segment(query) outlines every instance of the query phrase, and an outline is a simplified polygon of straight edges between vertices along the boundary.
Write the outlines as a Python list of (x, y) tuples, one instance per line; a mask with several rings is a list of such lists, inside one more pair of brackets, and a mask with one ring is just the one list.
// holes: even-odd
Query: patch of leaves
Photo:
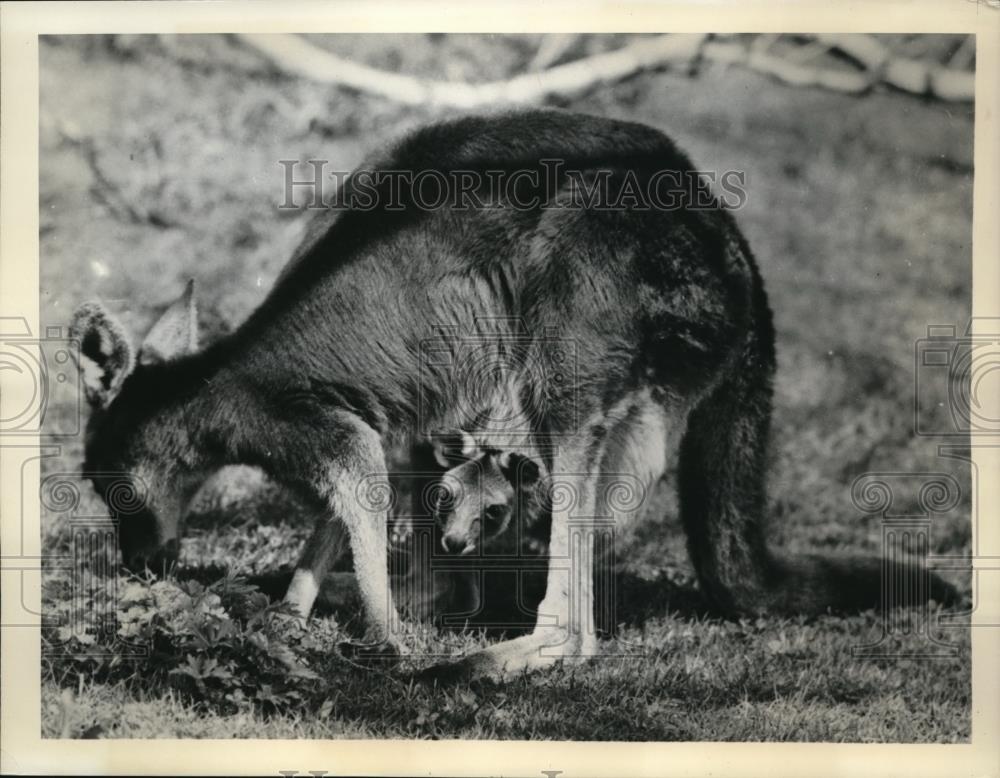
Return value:
[(305, 704), (321, 706), (323, 685), (313, 667), (333, 650), (305, 630), (285, 603), (270, 603), (266, 595), (240, 577), (229, 575), (207, 586), (196, 581), (132, 579), (118, 583), (119, 592), (111, 580), (94, 585), (80, 612), (90, 615), (81, 621), (72, 610), (74, 598), (59, 599), (54, 605), (60, 623), (43, 628), (44, 674), (67, 687), (85, 679), (106, 682), (126, 680), (150, 686), (174, 687), (194, 702), (227, 712), (253, 708), (267, 712)]

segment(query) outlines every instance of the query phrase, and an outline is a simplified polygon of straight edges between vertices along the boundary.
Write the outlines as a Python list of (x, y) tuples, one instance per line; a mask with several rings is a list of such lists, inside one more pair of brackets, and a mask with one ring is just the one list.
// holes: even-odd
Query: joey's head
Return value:
[(81, 304), (72, 317), (71, 336), (79, 343), (79, 369), (90, 412), (86, 429), (83, 473), (93, 484), (117, 523), (119, 544), (125, 566), (136, 571), (148, 568), (157, 572), (177, 558), (181, 514), (192, 489), (198, 464), (185, 427), (179, 376), (171, 367), (179, 358), (197, 350), (197, 330), (193, 283), (189, 283), (183, 295), (173, 303), (153, 326), (136, 353), (124, 328), (99, 302)]
[(440, 479), (438, 495), (434, 509), (435, 520), (441, 531), (441, 542), (445, 551), (465, 555), (492, 544), (512, 528), (512, 520), (527, 494), (537, 486), (541, 473), (539, 464), (531, 458), (518, 453), (481, 447), (470, 434), (462, 431), (450, 431), (435, 435), (433, 439), (435, 457), (439, 465), (447, 469)]

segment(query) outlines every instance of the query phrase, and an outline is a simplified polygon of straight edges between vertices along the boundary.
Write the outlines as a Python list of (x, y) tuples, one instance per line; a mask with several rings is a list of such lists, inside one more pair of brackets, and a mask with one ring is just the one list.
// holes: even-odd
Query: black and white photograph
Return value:
[[(5, 556), (39, 577), (33, 632), (39, 642), (37, 734), (43, 744), (87, 740), (506, 741), (678, 743), (972, 744), (974, 631), (991, 578), (981, 575), (984, 472), (976, 448), (996, 441), (1000, 319), (973, 308), (974, 216), (980, 220), (977, 87), (983, 37), (971, 32), (207, 32), (179, 29), (37, 36), (37, 319), (4, 307), (0, 373), (33, 382), (30, 404), (5, 406), (1, 441), (20, 507), (5, 516)], [(341, 772), (333, 745), (329, 764), (288, 763), (287, 770)], [(464, 766), (465, 774), (516, 774), (493, 760)], [(545, 760), (531, 774), (561, 774), (559, 761)], [(39, 522), (24, 540), (29, 502)], [(159, 770), (152, 755), (129, 770)]]

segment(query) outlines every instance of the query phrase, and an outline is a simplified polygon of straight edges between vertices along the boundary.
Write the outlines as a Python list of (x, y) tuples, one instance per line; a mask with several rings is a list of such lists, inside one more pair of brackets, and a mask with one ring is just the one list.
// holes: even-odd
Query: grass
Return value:
[[(852, 656), (851, 647), (873, 641), (882, 625), (872, 612), (849, 618), (726, 622), (699, 615), (670, 484), (663, 482), (650, 518), (622, 550), (631, 576), (670, 584), (626, 602), (622, 633), (601, 645), (606, 656), (582, 666), (558, 668), (502, 685), (474, 684), (447, 691), (422, 688), (402, 673), (365, 672), (341, 659), (335, 649), (351, 613), (322, 611), (297, 638), (270, 628), (236, 607), (210, 618), (233, 623), (223, 645), (194, 647), (190, 625), (167, 627), (165, 611), (146, 607), (136, 618), (160, 632), (159, 654), (140, 660), (125, 660), (119, 651), (88, 659), (89, 644), (64, 643), (57, 622), (45, 632), (42, 727), (49, 737), (376, 737), (953, 742), (969, 739), (970, 666), (968, 629), (950, 627), (943, 634), (959, 650), (952, 659), (871, 659)], [(914, 373), (913, 345), (932, 323), (964, 324), (969, 316), (972, 176), (972, 110), (883, 92), (860, 98), (785, 87), (744, 71), (710, 69), (694, 79), (667, 73), (647, 74), (567, 103), (573, 109), (642, 121), (667, 130), (704, 170), (746, 170), (749, 200), (737, 216), (760, 262), (776, 317), (779, 357), (770, 481), (773, 544), (785, 550), (881, 552), (881, 522), (851, 505), (851, 484), (869, 472), (945, 472), (963, 489), (956, 508), (933, 517), (932, 552), (952, 556), (969, 555), (969, 469), (912, 431), (913, 381), (946, 399), (948, 378)], [(202, 323), (209, 338), (234, 327), (262, 298), (301, 234), (302, 212), (276, 208), (283, 198), (280, 159), (329, 158), (331, 168), (349, 169), (381, 140), (438, 114), (278, 77), (263, 62), (223, 36), (165, 38), (44, 38), (41, 44), (41, 325), (64, 325), (77, 302), (100, 296), (139, 334), (191, 276), (199, 280)], [(262, 578), (288, 571), (309, 531), (304, 512), (290, 499), (275, 494), (264, 511), (242, 499), (260, 484), (220, 480), (184, 542), (181, 573), (164, 586), (190, 586), (184, 579), (212, 580), (219, 565)], [(533, 49), (530, 38), (413, 36), (407, 40), (334, 36), (316, 42), (378, 66), (467, 78), (494, 78), (518, 69)], [(240, 674), (260, 649), (258, 633), (278, 642), (309, 672), (298, 678), (273, 666), (271, 690), (209, 677), (203, 691), (189, 674), (173, 671), (213, 657)], [(454, 654), (485, 643), (485, 637), (415, 628), (414, 641), (427, 652)], [(43, 547), (48, 554), (69, 550), (68, 513), (43, 504)], [(44, 607), (53, 622), (69, 608), (70, 579), (52, 567), (44, 573)], [(80, 468), (82, 440), (60, 439), (60, 455), (43, 460), (43, 477)], [(72, 425), (72, 385), (57, 385), (47, 420), (50, 431)], [(83, 483), (76, 515), (99, 515), (102, 507)], [(917, 505), (917, 482), (893, 503), (902, 512)], [(642, 659), (615, 658), (624, 645), (641, 648)], [(609, 36), (594, 36), (586, 45), (596, 49), (615, 44)], [(225, 699), (239, 685), (245, 695)]]
[[(152, 658), (109, 668), (109, 661), (85, 663), (79, 651), (74, 662), (49, 660), (58, 683), (47, 683), (43, 695), (43, 726), (48, 733), (71, 737), (392, 737), (699, 741), (746, 740), (856, 742), (958, 742), (968, 737), (964, 722), (970, 700), (960, 661), (859, 660), (849, 650), (878, 638), (871, 617), (821, 618), (815, 621), (762, 619), (727, 622), (673, 615), (651, 618), (604, 643), (601, 656), (585, 666), (559, 668), (502, 684), (480, 682), (442, 690), (415, 683), (407, 673), (360, 669), (340, 657), (335, 648), (343, 633), (328, 619), (318, 619), (285, 643), (295, 657), (312, 665), (307, 673), (297, 664), (302, 683), (287, 682), (293, 663), (266, 662), (266, 655), (223, 637), (195, 654), (219, 658), (219, 666), (192, 672), (182, 650), (171, 657), (157, 638)], [(483, 638), (469, 633), (444, 635), (419, 627), (411, 637), (421, 651), (455, 653), (485, 644)], [(244, 695), (218, 667), (249, 672)], [(968, 650), (967, 632), (948, 635), (962, 654)], [(170, 626), (174, 638), (184, 631), (176, 622)], [(261, 645), (263, 631), (247, 629)], [(276, 638), (267, 647), (275, 657)], [(184, 672), (166, 669), (172, 661)], [(171, 609), (161, 603), (159, 616)], [(273, 634), (289, 635), (285, 626)]]
[(75, 737), (328, 738), (388, 737), (696, 741), (923, 742), (965, 742), (970, 691), (958, 674), (922, 661), (858, 662), (844, 649), (870, 632), (871, 620), (825, 618), (812, 625), (771, 620), (735, 624), (662, 618), (627, 636), (650, 650), (644, 659), (605, 659), (583, 668), (559, 668), (499, 686), (482, 682), (448, 691), (428, 689), (404, 680), (386, 679), (351, 668), (326, 667), (323, 672), (324, 698), (315, 705), (270, 715), (252, 707), (227, 713), (193, 703), (190, 698), (172, 688), (151, 690), (141, 676), (114, 684), (83, 683), (71, 686), (71, 697), (49, 683), (43, 692), (43, 728), (47, 734)]

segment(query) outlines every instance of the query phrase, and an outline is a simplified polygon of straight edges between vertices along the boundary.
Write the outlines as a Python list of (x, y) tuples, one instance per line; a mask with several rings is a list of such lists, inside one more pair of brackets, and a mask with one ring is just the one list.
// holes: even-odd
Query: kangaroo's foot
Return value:
[(447, 684), (480, 679), (503, 681), (521, 673), (548, 667), (560, 662), (581, 662), (595, 655), (598, 651), (596, 637), (573, 635), (562, 629), (545, 629), (531, 634), (495, 644), (455, 661), (433, 665), (419, 673), (417, 677), (421, 682)]

